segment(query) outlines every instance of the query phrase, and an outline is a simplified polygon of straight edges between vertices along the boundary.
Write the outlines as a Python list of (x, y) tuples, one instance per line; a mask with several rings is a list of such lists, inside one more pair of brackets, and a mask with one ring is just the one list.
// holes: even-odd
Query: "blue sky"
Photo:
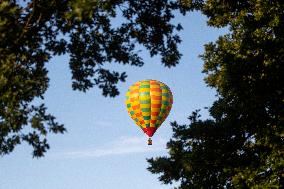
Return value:
[[(50, 79), (50, 86), (45, 95), (45, 102), (50, 112), (57, 117), (58, 121), (65, 124), (68, 131), (65, 135), (52, 135), (48, 137), (51, 148), (44, 158), (33, 159), (31, 155), (31, 147), (25, 144), (18, 146), (13, 153), (0, 159), (0, 189), (95, 189), (124, 189), (130, 187), (134, 189), (168, 189), (174, 186), (162, 185), (158, 180), (158, 175), (153, 175), (146, 170), (148, 166), (146, 159), (163, 155), (167, 155), (166, 143), (173, 134), (169, 123), (175, 120), (182, 124), (187, 122), (188, 115), (193, 111), (210, 105), (215, 98), (215, 91), (207, 87), (203, 80), (202, 67), (202, 60), (197, 56), (204, 51), (203, 45), (208, 42), (216, 40), (223, 33), (227, 30), (206, 27), (206, 18), (198, 13), (191, 13), (184, 17), (179, 16), (173, 21), (182, 23), (184, 29), (181, 33), (182, 43), (179, 47), (183, 56), (179, 65), (170, 69), (166, 68), (161, 65), (159, 57), (150, 58), (147, 52), (141, 52), (146, 65), (141, 68), (112, 64), (106, 65), (110, 69), (127, 72), (128, 76), (127, 81), (118, 85), (121, 94), (115, 98), (106, 98), (102, 96), (100, 89), (94, 88), (85, 93), (71, 90), (71, 75), (68, 64), (68, 56), (55, 57), (48, 65)], [(154, 79), (164, 82), (171, 88), (174, 98), (174, 104), (169, 116), (153, 137), (153, 146), (147, 146), (147, 138), (128, 116), (124, 103), (126, 89), (135, 82), (144, 79)], [(200, 111), (204, 118), (208, 117), (208, 113), (204, 110)]]

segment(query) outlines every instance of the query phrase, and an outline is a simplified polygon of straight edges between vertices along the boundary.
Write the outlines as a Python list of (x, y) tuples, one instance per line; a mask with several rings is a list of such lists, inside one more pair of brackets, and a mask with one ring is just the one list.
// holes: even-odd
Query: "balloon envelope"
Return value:
[(167, 117), (172, 107), (173, 99), (172, 93), (167, 85), (159, 81), (155, 80), (143, 80), (137, 82), (131, 86), (128, 90), (126, 94), (126, 104), (128, 112), (130, 116), (135, 122), (144, 132), (146, 134), (150, 137), (154, 136), (153, 135)]

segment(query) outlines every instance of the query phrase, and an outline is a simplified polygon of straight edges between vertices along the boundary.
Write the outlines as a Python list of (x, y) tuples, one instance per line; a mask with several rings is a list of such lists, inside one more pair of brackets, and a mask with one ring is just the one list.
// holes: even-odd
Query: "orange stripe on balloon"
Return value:
[(139, 89), (134, 89), (130, 91), (130, 94), (137, 93), (139, 93)]
[(156, 81), (150, 81), (150, 85), (155, 87), (159, 87), (160, 89), (160, 84)]
[(139, 100), (139, 98), (135, 97), (134, 97), (129, 99), (131, 100), (129, 101), (134, 102)]
[(158, 92), (161, 92), (161, 89), (159, 88), (151, 88), (150, 91), (156, 92), (154, 91)]
[(134, 114), (138, 117), (141, 117), (142, 115), (142, 113), (141, 112)]
[(161, 100), (161, 96), (151, 95), (151, 99), (154, 100)]
[(140, 104), (134, 106), (132, 106), (132, 109), (135, 110), (140, 108)]

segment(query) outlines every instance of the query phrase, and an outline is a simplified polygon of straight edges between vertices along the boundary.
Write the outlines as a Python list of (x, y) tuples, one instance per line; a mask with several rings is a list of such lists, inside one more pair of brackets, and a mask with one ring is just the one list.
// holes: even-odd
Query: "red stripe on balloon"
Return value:
[(153, 124), (156, 124), (157, 120), (151, 120), (152, 125)]
[(151, 115), (154, 116), (158, 116), (159, 112), (151, 112)]
[(151, 104), (151, 108), (160, 108), (161, 106), (161, 104)]

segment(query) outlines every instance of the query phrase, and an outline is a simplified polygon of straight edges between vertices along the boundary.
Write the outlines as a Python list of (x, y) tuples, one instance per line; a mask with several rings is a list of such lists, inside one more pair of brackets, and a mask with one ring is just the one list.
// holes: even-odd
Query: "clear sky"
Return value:
[[(159, 57), (150, 58), (147, 52), (143, 52), (142, 56), (146, 64), (142, 68), (112, 64), (107, 66), (113, 70), (126, 71), (128, 75), (127, 82), (119, 84), (120, 95), (115, 98), (106, 98), (101, 95), (101, 91), (96, 87), (85, 93), (71, 90), (71, 75), (68, 64), (68, 56), (55, 57), (48, 65), (50, 79), (50, 86), (45, 96), (45, 102), (50, 113), (56, 116), (58, 121), (65, 124), (68, 131), (65, 135), (53, 135), (48, 137), (51, 148), (43, 158), (33, 159), (31, 155), (32, 149), (25, 144), (17, 147), (13, 153), (0, 159), (0, 189), (124, 189), (128, 188), (137, 189), (168, 189), (173, 187), (168, 185), (162, 185), (158, 180), (158, 175), (154, 175), (147, 171), (148, 164), (146, 158), (167, 155), (166, 143), (173, 134), (169, 123), (176, 120), (180, 124), (188, 123), (187, 118), (190, 113), (196, 109), (202, 108), (210, 105), (215, 98), (215, 91), (205, 86), (203, 79), (205, 75), (201, 73), (202, 67), (202, 61), (198, 56), (204, 51), (203, 44), (215, 40), (227, 30), (209, 28), (206, 24), (206, 18), (198, 13), (191, 13), (185, 17), (178, 16), (174, 21), (182, 23), (184, 30), (180, 33), (183, 41), (179, 47), (183, 56), (179, 65), (170, 69), (166, 68), (161, 65)], [(169, 116), (153, 137), (153, 146), (147, 146), (147, 138), (128, 116), (124, 103), (126, 89), (135, 82), (144, 79), (154, 79), (164, 82), (171, 88), (174, 98), (174, 104)], [(208, 118), (208, 114), (205, 110), (201, 111), (204, 118)]]

